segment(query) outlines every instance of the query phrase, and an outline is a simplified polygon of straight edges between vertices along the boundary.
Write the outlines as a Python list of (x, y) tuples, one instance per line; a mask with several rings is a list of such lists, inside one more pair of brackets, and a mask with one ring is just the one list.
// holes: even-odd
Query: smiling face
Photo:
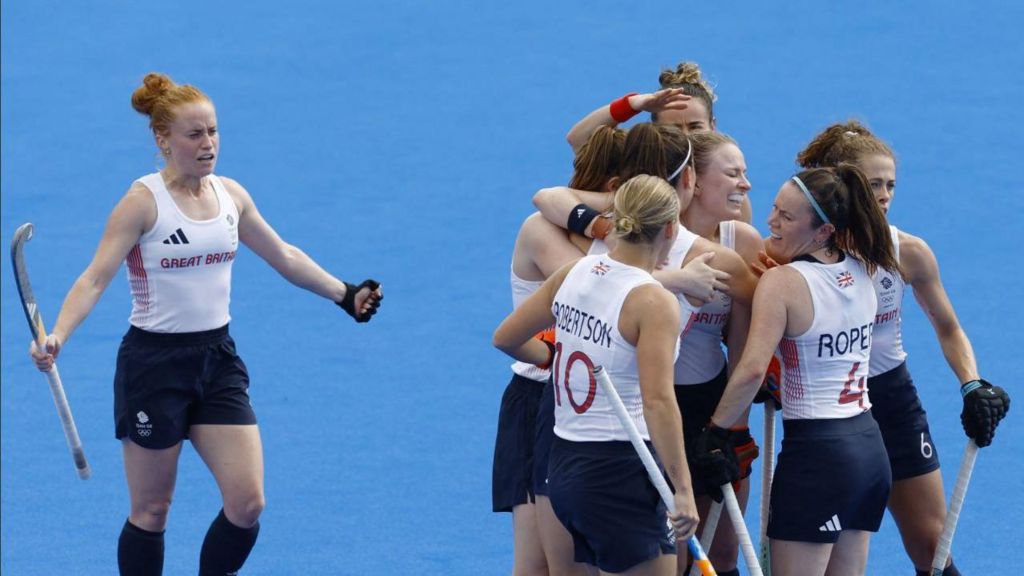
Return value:
[(661, 124), (675, 125), (686, 133), (704, 130), (714, 130), (715, 126), (714, 119), (710, 116), (707, 105), (699, 98), (692, 98), (687, 104), (687, 108), (682, 110), (669, 110), (658, 113), (656, 123)]
[(165, 134), (157, 134), (156, 139), (167, 160), (168, 166), (173, 166), (176, 171), (185, 176), (199, 178), (209, 175), (214, 171), (219, 147), (219, 136), (215, 111), (211, 102), (204, 100), (178, 106), (174, 111), (176, 116)]
[(743, 154), (735, 144), (728, 142), (717, 147), (712, 153), (706, 168), (697, 177), (692, 206), (697, 208), (722, 221), (742, 218), (742, 209), (745, 199), (751, 188), (751, 184), (747, 178), (747, 168)]
[(769, 227), (770, 235), (766, 242), (768, 252), (782, 261), (788, 262), (799, 256), (811, 253), (821, 248), (831, 234), (833, 228), (831, 224), (825, 224), (815, 227), (811, 204), (792, 180), (787, 180), (778, 192), (767, 222)]
[(870, 154), (861, 157), (858, 167), (863, 171), (870, 185), (871, 190), (883, 213), (887, 214), (894, 195), (896, 182), (896, 168), (894, 159), (890, 155), (880, 154)]

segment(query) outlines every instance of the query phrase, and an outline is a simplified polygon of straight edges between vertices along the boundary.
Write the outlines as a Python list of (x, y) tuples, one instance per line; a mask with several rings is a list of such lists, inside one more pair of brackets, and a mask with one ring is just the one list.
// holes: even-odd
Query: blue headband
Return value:
[(812, 207), (825, 224), (830, 224), (831, 222), (803, 182), (799, 178), (798, 176), (793, 176), (790, 180), (794, 181), (806, 197)]

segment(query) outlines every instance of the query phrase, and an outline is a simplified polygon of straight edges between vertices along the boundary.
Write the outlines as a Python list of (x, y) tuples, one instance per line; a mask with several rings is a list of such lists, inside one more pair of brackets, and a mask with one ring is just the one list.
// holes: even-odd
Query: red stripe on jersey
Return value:
[(133, 296), (138, 302), (142, 311), (148, 311), (150, 303), (150, 294), (148, 288), (148, 281), (141, 253), (141, 248), (139, 244), (136, 244), (129, 253), (126, 259), (126, 262), (130, 277), (130, 282)]
[(683, 329), (682, 328), (680, 339), (684, 339), (694, 324), (699, 314), (695, 312), (691, 312)]
[(799, 355), (796, 341), (787, 338), (783, 338), (780, 343), (779, 348), (782, 353), (785, 370), (782, 389), (787, 400), (797, 400), (803, 398), (804, 392), (800, 370)]

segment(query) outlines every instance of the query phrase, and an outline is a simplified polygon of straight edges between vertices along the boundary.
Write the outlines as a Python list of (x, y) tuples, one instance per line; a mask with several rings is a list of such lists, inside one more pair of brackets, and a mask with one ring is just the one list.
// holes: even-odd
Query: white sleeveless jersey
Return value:
[[(902, 345), (901, 307), (906, 288), (905, 282), (900, 273), (888, 271), (878, 268), (873, 279), (878, 302), (878, 306), (874, 322), (873, 343), (870, 361), (869, 378), (896, 368), (904, 362), (907, 356)], [(889, 226), (897, 260), (899, 262), (899, 236), (896, 226)]]
[(229, 308), (232, 264), (238, 247), (238, 210), (218, 177), (209, 175), (219, 206), (217, 217), (201, 221), (191, 219), (180, 211), (167, 189), (160, 174), (155, 172), (138, 180), (152, 192), (157, 208), (157, 219), (152, 229), (141, 236), (126, 258), (127, 269), (132, 295), (131, 324), (147, 331), (163, 333), (195, 332), (218, 328), (230, 322)]
[[(542, 281), (535, 281), (525, 280), (517, 276), (514, 271), (510, 271), (513, 302), (513, 309), (517, 308), (544, 283)], [(540, 382), (546, 382), (550, 374), (549, 370), (539, 368), (535, 365), (517, 361), (511, 366), (514, 373), (526, 378)]]
[(618, 322), (622, 306), (629, 293), (638, 286), (658, 283), (650, 274), (638, 268), (621, 263), (604, 254), (583, 257), (570, 271), (556, 294), (552, 309), (556, 322), (557, 353), (553, 367), (553, 377), (555, 392), (555, 433), (561, 438), (572, 441), (629, 441), (605, 394), (601, 393), (591, 370), (597, 366), (604, 367), (643, 438), (650, 439), (643, 413), (635, 347), (627, 342), (619, 331)]
[(877, 303), (873, 284), (862, 262), (847, 255), (843, 261), (833, 264), (826, 264), (798, 261), (789, 264), (803, 275), (810, 290), (814, 314), (812, 325), (803, 335), (793, 338), (783, 338), (778, 347), (782, 360), (782, 409), (784, 419), (831, 419), (852, 417), (870, 409), (866, 383), (872, 340), (872, 329)]
[[(716, 292), (714, 299), (695, 311), (691, 318), (690, 328), (682, 342), (683, 351), (675, 366), (675, 384), (680, 385), (692, 385), (704, 383), (716, 377), (725, 365), (726, 359), (723, 349), (723, 334), (729, 318), (732, 300), (730, 296), (721, 292)], [(720, 245), (730, 249), (735, 249), (735, 221), (720, 222)]]

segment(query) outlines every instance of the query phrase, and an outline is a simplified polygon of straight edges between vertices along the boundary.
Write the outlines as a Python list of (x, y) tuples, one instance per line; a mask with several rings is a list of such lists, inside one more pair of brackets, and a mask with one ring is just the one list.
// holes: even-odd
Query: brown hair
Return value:
[(626, 138), (626, 131), (610, 126), (601, 126), (592, 134), (587, 141), (578, 151), (573, 162), (574, 172), (569, 184), (570, 188), (581, 190), (596, 191), (602, 190), (609, 179), (619, 174), (623, 160), (624, 147)]
[(865, 155), (878, 154), (885, 155), (895, 160), (895, 156), (891, 148), (871, 132), (866, 126), (855, 120), (850, 120), (844, 123), (833, 124), (817, 135), (805, 149), (798, 153), (796, 160), (799, 166), (804, 168), (823, 167), (835, 167), (844, 162), (857, 164)]
[(618, 190), (615, 197), (613, 216), (615, 231), (619, 238), (627, 242), (651, 244), (664, 229), (665, 225), (677, 221), (679, 212), (679, 201), (675, 190), (664, 179), (649, 175), (641, 174), (627, 180)]
[(143, 80), (143, 84), (133, 92), (131, 100), (132, 106), (138, 112), (150, 117), (150, 129), (156, 134), (166, 136), (170, 126), (176, 118), (175, 109), (184, 104), (204, 101), (213, 102), (201, 91), (192, 85), (180, 85), (173, 82), (167, 75), (159, 73), (148, 73)]
[[(683, 62), (678, 64), (675, 70), (663, 69), (659, 76), (659, 82), (662, 89), (669, 88), (677, 88), (682, 89), (684, 94), (699, 99), (704, 102), (708, 111), (708, 119), (709, 123), (714, 117), (713, 104), (717, 99), (713, 88), (707, 80), (703, 78), (699, 66), (693, 62)], [(656, 120), (656, 116), (652, 115), (652, 119)]]
[[(804, 184), (835, 229), (835, 233), (829, 238), (829, 245), (852, 255), (863, 261), (871, 275), (879, 267), (895, 272), (900, 270), (886, 219), (874, 197), (866, 177), (860, 169), (849, 163), (840, 163), (836, 168), (814, 168), (800, 172), (797, 176)], [(812, 210), (813, 227), (817, 228), (825, 222)]]
[(693, 154), (695, 171), (699, 175), (705, 172), (711, 162), (711, 158), (716, 150), (720, 147), (727, 144), (732, 144), (738, 146), (734, 139), (722, 133), (709, 131), (699, 131), (690, 134), (689, 138), (693, 145)]
[[(687, 137), (680, 128), (674, 126), (640, 123), (633, 126), (625, 136), (624, 155), (620, 175), (624, 181), (640, 174), (649, 174), (666, 180), (677, 171), (690, 152), (691, 145)], [(687, 162), (692, 162), (692, 156)]]

